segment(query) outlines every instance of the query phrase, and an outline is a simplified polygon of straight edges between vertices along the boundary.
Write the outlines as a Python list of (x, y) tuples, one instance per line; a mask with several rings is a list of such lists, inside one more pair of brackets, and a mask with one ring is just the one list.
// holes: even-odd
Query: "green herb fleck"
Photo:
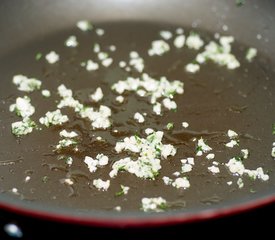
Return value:
[(141, 143), (141, 139), (136, 133), (135, 136), (134, 136), (136, 141), (138, 142), (136, 143)]
[(160, 155), (161, 154), (161, 150), (159, 146), (156, 146), (155, 148), (156, 152)]
[(243, 156), (235, 156), (235, 158), (234, 156), (235, 160), (239, 161), (243, 161), (244, 157), (243, 159)]
[(125, 169), (125, 165), (121, 166), (118, 168), (118, 171), (124, 171)]
[(157, 207), (162, 210), (166, 210), (168, 207), (167, 203), (162, 203)]
[(41, 59), (42, 57), (42, 53), (38, 52), (35, 57), (35, 58), (37, 61)]
[(250, 193), (256, 193), (256, 189), (255, 191), (252, 187), (250, 190)]
[(128, 193), (129, 187), (123, 186), (125, 185), (120, 185), (121, 190), (115, 193), (115, 195), (116, 197), (124, 195)]
[(122, 190), (120, 191), (115, 193), (115, 196), (118, 197), (124, 195), (124, 191)]
[(201, 151), (202, 151), (202, 146), (197, 146), (195, 152), (197, 153)]
[(245, 0), (237, 0), (236, 1), (235, 0), (236, 6), (240, 7), (244, 5), (245, 4)]
[(167, 127), (168, 130), (170, 130), (174, 128), (174, 124), (171, 122), (169, 122), (166, 127)]
[(43, 176), (42, 178), (42, 182), (45, 183), (47, 183), (49, 179), (49, 177), (47, 176)]
[(148, 140), (151, 144), (154, 140), (155, 138), (155, 133), (153, 133), (148, 136), (147, 137), (147, 142)]
[(275, 135), (275, 123), (273, 123), (272, 126), (272, 134)]

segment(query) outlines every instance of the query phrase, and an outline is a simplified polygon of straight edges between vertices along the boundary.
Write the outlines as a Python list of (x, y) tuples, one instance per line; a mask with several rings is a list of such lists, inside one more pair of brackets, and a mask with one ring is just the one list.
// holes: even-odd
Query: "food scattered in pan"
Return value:
[(85, 20), (77, 22), (74, 29), (38, 41), (25, 49), (16, 50), (22, 55), (16, 61), (16, 66), (10, 64), (13, 59), (7, 59), (6, 82), (0, 84), (8, 90), (2, 90), (1, 116), (3, 129), (1, 136), (2, 140), (0, 170), (2, 192), (8, 192), (23, 199), (49, 203), (54, 205), (84, 209), (101, 209), (118, 211), (139, 210), (146, 212), (157, 212), (208, 204), (213, 195), (220, 200), (232, 199), (259, 191), (275, 181), (272, 171), (275, 148), (272, 144), (272, 119), (264, 118), (264, 112), (272, 109), (271, 98), (274, 88), (262, 66), (267, 60), (252, 47), (236, 43), (233, 36), (213, 35), (195, 29), (189, 30), (185, 28), (142, 23), (131, 23), (103, 24), (97, 27)]

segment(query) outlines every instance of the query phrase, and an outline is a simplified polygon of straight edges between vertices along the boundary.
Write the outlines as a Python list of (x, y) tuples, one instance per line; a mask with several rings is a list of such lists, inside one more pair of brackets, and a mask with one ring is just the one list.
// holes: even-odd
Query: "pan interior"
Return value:
[[(128, 22), (96, 23), (96, 28), (104, 29), (104, 35), (97, 34), (95, 30), (83, 32), (75, 27), (32, 42), (24, 47), (12, 52), (0, 60), (1, 78), (0, 97), (1, 140), (0, 151), (0, 187), (2, 194), (7, 194), (23, 201), (32, 201), (51, 206), (82, 210), (118, 210), (117, 206), (121, 206), (121, 211), (139, 211), (141, 207), (141, 199), (145, 197), (150, 198), (161, 197), (167, 200), (168, 210), (173, 209), (207, 208), (211, 205), (249, 197), (268, 191), (273, 192), (275, 183), (274, 162), (270, 154), (273, 142), (275, 138), (272, 134), (273, 114), (274, 72), (268, 58), (259, 52), (257, 56), (251, 63), (244, 58), (249, 47), (236, 41), (232, 45), (232, 51), (240, 63), (240, 68), (229, 70), (212, 62), (207, 62), (201, 66), (200, 71), (194, 74), (186, 72), (185, 66), (194, 60), (199, 51), (185, 47), (178, 49), (172, 46), (178, 27), (159, 23)], [(29, 96), (35, 108), (35, 113), (32, 118), (36, 123), (48, 111), (54, 111), (60, 98), (57, 93), (57, 88), (62, 84), (73, 90), (75, 98), (96, 109), (102, 104), (112, 108), (112, 126), (106, 130), (93, 130), (88, 121), (81, 119), (69, 108), (62, 109), (63, 113), (68, 115), (70, 121), (61, 126), (57, 126), (35, 130), (30, 134), (17, 139), (11, 132), (11, 124), (21, 119), (9, 110), (9, 106), (14, 103), (17, 97)], [(162, 168), (155, 180), (143, 179), (125, 171), (119, 172), (116, 178), (112, 179), (109, 175), (113, 163), (124, 157), (133, 156), (129, 153), (119, 154), (114, 150), (116, 143), (131, 135), (146, 138), (145, 129), (150, 128), (164, 132), (163, 144), (173, 144), (177, 150), (176, 156), (161, 160)], [(130, 51), (136, 51), (144, 60), (145, 65), (144, 72), (156, 79), (165, 76), (170, 80), (178, 80), (184, 83), (184, 93), (174, 97), (178, 107), (176, 111), (165, 110), (161, 116), (156, 116), (152, 111), (152, 106), (147, 98), (143, 98), (131, 92), (123, 94), (125, 101), (121, 105), (115, 101), (117, 94), (110, 89), (113, 84), (130, 76), (134, 78), (140, 77), (141, 73), (135, 70), (126, 71), (118, 65), (120, 61), (129, 61)], [(253, 180), (247, 176), (242, 176), (243, 188), (237, 183), (240, 177), (229, 172), (226, 163), (232, 158), (240, 154), (241, 149), (249, 149), (249, 157), (243, 162), (247, 169), (263, 168), (269, 176), (269, 181)], [(52, 97), (46, 98), (41, 95), (41, 91), (26, 93), (18, 91), (12, 82), (13, 76), (20, 74), (42, 80), (42, 89), (49, 89)], [(164, 184), (163, 177), (167, 176), (175, 180), (174, 172), (181, 171), (182, 164), (181, 160), (193, 156), (195, 163), (191, 172), (179, 174), (189, 180), (191, 188), (183, 189)], [(66, 149), (59, 152), (53, 151), (59, 140), (59, 132), (64, 129), (76, 131), (81, 137), (77, 152)], [(98, 60), (94, 48), (96, 43), (100, 44), (101, 50), (108, 53), (114, 61), (109, 67), (100, 66), (97, 71), (88, 71), (80, 64), (90, 59)], [(173, 32), (173, 38), (167, 41), (172, 49), (162, 56), (148, 56), (148, 50), (151, 46), (152, 41), (161, 39), (159, 32), (163, 30)], [(109, 165), (99, 168), (92, 174), (84, 162), (85, 156), (95, 157), (99, 152), (109, 156)], [(196, 156), (197, 142), (201, 137), (210, 145), (215, 156), (212, 160), (206, 159), (206, 155)], [(198, 29), (190, 29), (183, 27), (185, 36), (196, 31), (206, 43), (215, 40), (214, 34)], [(230, 141), (226, 135), (229, 128), (238, 133), (239, 146), (228, 148), (224, 145)], [(108, 191), (100, 191), (93, 186), (93, 179), (111, 180)], [(97, 87), (101, 87), (104, 94), (103, 100), (99, 103), (90, 102), (89, 95), (95, 92)], [(60, 54), (60, 60), (54, 64), (49, 64), (43, 57), (52, 50)], [(65, 40), (72, 35), (76, 36), (79, 45), (75, 48), (69, 48), (64, 45)], [(145, 123), (138, 123), (132, 118), (136, 112), (145, 113)], [(213, 161), (218, 162), (220, 173), (214, 174), (207, 168), (213, 166)], [(130, 187), (128, 194), (120, 195), (121, 185)], [(72, 157), (73, 163), (70, 167), (61, 156)], [(173, 123), (173, 129), (167, 130), (167, 123)], [(188, 122), (189, 126), (185, 129), (181, 122)], [(73, 185), (68, 184), (65, 179), (72, 179)], [(99, 136), (107, 141), (98, 141)], [(112, 45), (117, 49), (111, 51)]]

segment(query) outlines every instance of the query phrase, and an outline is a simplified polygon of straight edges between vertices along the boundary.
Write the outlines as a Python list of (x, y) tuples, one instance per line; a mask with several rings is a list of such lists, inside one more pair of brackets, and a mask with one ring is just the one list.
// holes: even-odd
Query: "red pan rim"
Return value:
[(121, 228), (130, 227), (156, 227), (174, 225), (178, 224), (191, 223), (230, 216), (238, 214), (262, 207), (275, 202), (275, 194), (262, 198), (227, 206), (205, 209), (201, 211), (193, 212), (182, 212), (167, 214), (166, 213), (160, 214), (145, 215), (141, 216), (129, 215), (114, 217), (115, 215), (109, 218), (107, 213), (103, 216), (85, 215), (85, 216), (60, 212), (56, 212), (51, 209), (48, 211), (29, 207), (6, 203), (0, 201), (0, 208), (9, 212), (28, 217), (41, 219), (42, 220), (71, 224), (83, 225), (97, 227)]

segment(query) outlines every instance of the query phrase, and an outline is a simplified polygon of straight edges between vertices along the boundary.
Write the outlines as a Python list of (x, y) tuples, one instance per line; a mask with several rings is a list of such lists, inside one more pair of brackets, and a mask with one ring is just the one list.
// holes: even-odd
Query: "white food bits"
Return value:
[(109, 107), (102, 105), (101, 104), (98, 111), (96, 111), (91, 107), (82, 108), (80, 111), (80, 116), (83, 118), (88, 118), (91, 122), (91, 126), (95, 129), (106, 129), (110, 127), (111, 126), (111, 122), (109, 118), (110, 118), (111, 114), (111, 110)]
[(173, 181), (172, 179), (166, 176), (165, 176), (162, 178), (165, 185), (171, 185)]
[(90, 95), (91, 100), (95, 102), (98, 102), (103, 99), (104, 95), (102, 90), (99, 86), (94, 93)]
[(121, 190), (115, 194), (116, 196), (127, 195), (130, 189), (130, 187), (122, 185), (120, 185)]
[(247, 51), (247, 52), (245, 57), (248, 62), (252, 62), (253, 60), (257, 55), (257, 49), (255, 48), (249, 48)]
[(156, 197), (158, 198), (142, 198), (141, 203), (142, 204), (141, 209), (145, 212), (160, 212), (164, 211), (167, 207), (167, 203), (165, 199), (161, 197)]
[(95, 31), (98, 36), (103, 36), (105, 34), (105, 30), (100, 28), (97, 28)]
[(124, 61), (120, 61), (119, 64), (120, 69), (121, 68), (125, 68), (127, 65), (128, 64)]
[(230, 139), (234, 139), (238, 137), (238, 134), (234, 131), (229, 129), (227, 133), (227, 135)]
[(13, 84), (15, 84), (18, 88), (18, 90), (26, 92), (33, 92), (35, 90), (39, 90), (42, 84), (42, 82), (41, 81), (34, 78), (29, 78), (23, 75), (15, 75), (13, 78)]
[(204, 45), (204, 42), (203, 41), (198, 34), (194, 33), (192, 33), (187, 37), (186, 42), (186, 44), (188, 48), (198, 50)]
[(45, 57), (45, 59), (49, 62), (47, 63), (53, 64), (59, 61), (60, 57), (59, 56), (55, 51), (52, 51), (48, 53)]
[(231, 51), (231, 45), (234, 41), (234, 37), (232, 36), (221, 36), (219, 40), (220, 43), (223, 48), (223, 52), (230, 53)]
[(170, 31), (162, 30), (164, 31), (160, 31), (160, 33), (159, 33), (161, 37), (165, 40), (168, 40), (172, 38), (173, 36), (173, 35)]
[(185, 159), (182, 159), (180, 160), (182, 164), (181, 168), (181, 172), (184, 173), (191, 172), (193, 168), (194, 163), (195, 165), (194, 159), (193, 157), (189, 157)]
[(84, 163), (86, 163), (90, 172), (92, 173), (96, 171), (98, 167), (105, 166), (108, 164), (109, 160), (108, 156), (105, 155), (101, 153), (102, 154), (97, 154), (96, 158), (94, 160), (92, 157), (86, 156), (84, 160)]
[(70, 138), (67, 138), (59, 140), (58, 144), (56, 146), (56, 150), (60, 151), (61, 150), (68, 148), (74, 148), (72, 149), (76, 152), (78, 151), (77, 144), (78, 142), (75, 140)]
[(51, 126), (52, 125), (62, 125), (64, 123), (69, 121), (69, 119), (67, 115), (63, 115), (59, 109), (56, 110), (51, 112), (49, 110), (45, 115), (45, 117), (41, 117), (39, 120), (39, 122), (47, 127)]
[(193, 157), (189, 157), (186, 159), (188, 164), (194, 165), (194, 158)]
[(102, 141), (104, 139), (100, 136), (97, 136), (96, 139), (98, 141)]
[(17, 194), (18, 194), (18, 189), (16, 188), (12, 188), (11, 191), (12, 193)]
[(235, 158), (231, 158), (227, 164), (226, 162), (226, 166), (230, 169), (229, 170), (232, 174), (242, 176), (245, 170), (245, 168), (242, 162), (238, 160)]
[[(63, 98), (58, 104), (57, 107), (60, 109), (65, 107), (69, 107), (73, 108), (75, 112), (79, 113), (79, 112), (83, 111), (84, 107), (83, 103), (82, 105), (78, 100), (76, 100), (71, 96), (63, 96), (65, 97), (60, 96)], [(62, 88), (58, 88), (59, 94), (59, 95), (61, 94), (63, 95), (72, 93), (72, 91), (68, 89), (64, 90), (65, 92), (61, 93), (63, 92), (59, 89), (64, 89)]]
[(64, 129), (65, 130), (60, 131), (59, 136), (65, 138), (74, 138), (78, 137), (78, 134), (74, 131), (68, 131)]
[[(127, 78), (127, 80), (123, 81), (119, 81), (112, 86), (112, 90), (115, 90), (118, 94), (122, 94), (123, 93), (127, 90), (134, 89), (132, 90), (137, 90), (138, 83), (137, 83), (134, 85), (130, 86), (130, 81), (134, 84), (136, 80), (136, 79), (131, 78)], [(134, 86), (135, 88), (135, 89), (133, 88)]]
[(211, 41), (205, 46), (205, 50), (197, 55), (196, 57), (196, 61), (201, 64), (205, 62), (207, 61), (205, 60), (210, 60), (217, 64), (221, 66), (226, 66), (228, 70), (229, 69), (234, 69), (239, 67), (240, 65), (239, 61), (236, 58), (232, 53), (231, 55), (231, 43), (233, 43), (235, 39), (231, 36), (223, 36), (219, 38), (219, 40), (220, 44), (217, 43), (213, 41)]
[(271, 155), (274, 159), (275, 157), (275, 142), (273, 142), (273, 146), (271, 151)]
[(174, 110), (178, 107), (177, 106), (176, 102), (172, 100), (169, 98), (165, 98), (164, 100), (163, 98), (162, 104), (163, 102), (163, 106), (169, 110)]
[(31, 104), (31, 99), (27, 96), (22, 97), (24, 98), (20, 97), (17, 98), (15, 103), (11, 105), (10, 104), (9, 111), (11, 112), (15, 112), (17, 115), (22, 117), (23, 118), (27, 118), (33, 115), (35, 111), (35, 109)]
[(259, 41), (260, 40), (262, 39), (262, 35), (261, 34), (257, 34), (256, 37)]
[(161, 156), (165, 159), (169, 156), (174, 156), (176, 153), (176, 149), (173, 145), (169, 144), (164, 144), (166, 145), (162, 145), (161, 154)]
[(112, 85), (112, 90), (116, 91), (119, 95), (127, 91), (132, 91), (137, 92), (142, 89), (147, 93), (143, 96), (151, 96), (150, 101), (153, 106), (157, 104), (155, 111), (160, 115), (160, 111), (157, 111), (159, 107), (156, 101), (160, 98), (165, 97), (164, 103), (166, 103), (168, 108), (172, 108), (176, 106), (175, 102), (170, 99), (176, 94), (183, 94), (184, 91), (182, 82), (178, 80), (171, 81), (171, 82), (166, 79), (166, 77), (161, 77), (160, 80), (154, 79), (147, 74), (143, 73), (141, 78), (126, 77), (128, 78), (125, 80), (121, 80), (116, 83)]
[(152, 134), (154, 131), (152, 128), (146, 128), (145, 130), (145, 134), (148, 135)]
[(188, 128), (189, 127), (189, 123), (187, 122), (182, 122), (182, 127), (184, 128)]
[(232, 185), (233, 182), (232, 181), (228, 181), (227, 184), (227, 185), (231, 186), (229, 185)]
[(11, 124), (11, 129), (12, 133), (16, 136), (21, 136), (26, 135), (30, 133), (31, 133), (36, 126), (35, 122), (29, 119), (29, 118), (25, 118), (21, 121), (15, 122)]
[(139, 123), (143, 123), (145, 120), (144, 116), (138, 112), (137, 111), (134, 115), (134, 119)]
[(184, 29), (182, 28), (177, 28), (176, 30), (176, 34), (181, 35), (184, 33)]
[(161, 115), (161, 104), (157, 102), (157, 103), (153, 105), (153, 112), (157, 115)]
[(104, 67), (108, 67), (113, 63), (113, 59), (111, 58), (107, 58), (103, 60), (101, 61), (103, 62), (101, 62)]
[(99, 166), (103, 166), (107, 165), (109, 160), (108, 156), (105, 155), (101, 153), (102, 154), (97, 154), (96, 159), (98, 160), (98, 164)]
[(157, 55), (158, 56), (162, 56), (162, 55), (170, 50), (170, 48), (169, 44), (162, 40), (156, 40), (151, 43), (151, 47), (148, 51), (148, 55), (151, 56)]
[(228, 26), (227, 25), (223, 25), (222, 28), (223, 31), (228, 31)]
[(185, 70), (190, 73), (195, 73), (199, 71), (200, 69), (200, 65), (195, 63), (190, 63), (185, 66)]
[(181, 172), (184, 173), (191, 172), (193, 167), (192, 166), (192, 165), (188, 163), (184, 163), (182, 160), (183, 165), (182, 163)]
[(108, 53), (104, 52), (99, 52), (97, 55), (99, 60), (103, 61), (103, 60), (108, 58), (109, 54), (108, 56)]
[(122, 210), (121, 206), (116, 206), (114, 209), (115, 211), (120, 212)]
[(113, 164), (112, 169), (114, 169), (110, 172), (110, 176), (112, 177), (116, 176), (118, 172), (122, 170), (127, 171), (141, 178), (146, 178), (153, 179), (157, 176), (160, 169), (161, 169), (160, 160), (161, 157), (165, 159), (170, 156), (174, 156), (176, 153), (176, 148), (169, 144), (162, 144), (163, 132), (157, 131), (147, 136), (147, 138), (141, 138), (137, 136), (126, 137), (122, 142), (117, 142), (115, 148), (115, 152), (119, 153), (123, 151), (129, 151), (135, 153), (139, 153), (139, 156), (134, 160), (128, 157), (117, 161)]
[(63, 181), (63, 183), (69, 186), (73, 185), (74, 184), (73, 180), (69, 178), (65, 178)]
[(93, 47), (93, 52), (95, 53), (99, 53), (101, 49), (99, 44), (97, 43), (95, 43)]
[(139, 72), (142, 72), (144, 68), (144, 60), (140, 57), (138, 53), (134, 51), (133, 51), (129, 53), (130, 58), (129, 65), (133, 67)]
[(244, 187), (244, 183), (242, 178), (238, 178), (237, 183), (237, 184), (240, 189)]
[(114, 45), (110, 45), (109, 48), (111, 52), (112, 50), (112, 52), (116, 51), (116, 46)]
[(93, 159), (92, 157), (86, 156), (84, 160), (84, 163), (86, 163), (90, 172), (92, 173), (96, 171), (97, 170), (98, 160)]
[(212, 148), (206, 144), (203, 138), (200, 138), (198, 141), (197, 145), (196, 154), (198, 156), (202, 156), (203, 153), (206, 153), (212, 150)]
[(73, 163), (73, 158), (72, 157), (68, 157), (65, 159), (65, 163), (69, 166), (71, 166)]
[(118, 96), (117, 96), (115, 100), (117, 101), (115, 102), (122, 103), (124, 102), (124, 97), (120, 95)]
[(99, 64), (91, 60), (88, 60), (86, 64), (86, 70), (89, 71), (94, 71), (98, 69), (99, 68)]
[(175, 38), (173, 43), (176, 48), (182, 48), (184, 46), (185, 42), (185, 36), (184, 35), (180, 35)]
[(216, 166), (210, 166), (212, 167), (208, 167), (208, 170), (214, 174), (220, 173), (220, 171), (218, 167)]
[(174, 182), (172, 184), (173, 187), (177, 188), (181, 188), (186, 189), (190, 187), (190, 183), (188, 179), (185, 177), (178, 177), (180, 178), (176, 178)]
[(51, 92), (49, 90), (45, 89), (41, 91), (42, 96), (46, 97), (44, 98), (49, 98), (51, 96)]
[(229, 148), (233, 148), (234, 146), (238, 145), (238, 141), (236, 140), (231, 140), (231, 141), (225, 144), (225, 146)]
[(31, 177), (30, 176), (26, 176), (24, 180), (25, 183), (28, 183), (30, 181)]
[(142, 89), (138, 89), (140, 90), (136, 90), (138, 91), (136, 92), (138, 96), (145, 97), (146, 95), (146, 91)]
[(67, 40), (65, 42), (65, 46), (72, 48), (77, 47), (78, 46), (78, 42), (76, 36), (72, 35), (73, 36), (69, 36)]
[(214, 153), (210, 153), (206, 155), (206, 158), (209, 160), (211, 160), (215, 158), (215, 154)]
[(130, 187), (122, 185), (121, 184), (121, 188), (124, 194), (124, 195), (128, 194), (128, 193), (130, 189)]
[(247, 149), (241, 149), (241, 154), (243, 159), (247, 159), (249, 155), (249, 150)]
[(172, 175), (178, 177), (180, 176), (180, 172), (177, 171), (172, 174)]
[(68, 89), (64, 84), (60, 84), (62, 85), (58, 86), (57, 91), (58, 89), (58, 95), (59, 93), (60, 97), (65, 98), (72, 97), (73, 94), (71, 89)]
[(269, 180), (269, 178), (268, 174), (265, 174), (262, 167), (259, 167), (255, 170), (251, 170), (245, 169), (244, 173), (248, 175), (248, 176), (254, 180), (259, 179), (263, 180), (261, 181), (265, 181)]
[(258, 167), (256, 170), (252, 170), (246, 169), (241, 161), (236, 159), (237, 158), (233, 158), (229, 160), (229, 162), (225, 165), (229, 168), (230, 172), (234, 174), (235, 175), (241, 176), (245, 174), (249, 176), (251, 178), (255, 180), (256, 179), (260, 179), (264, 181), (270, 180), (268, 174), (265, 174), (262, 167)]
[(80, 20), (82, 21), (78, 21), (76, 25), (80, 30), (85, 32), (89, 30), (92, 30), (93, 26), (92, 25), (89, 21), (85, 20)]
[(110, 186), (110, 180), (105, 181), (99, 178), (100, 179), (97, 179), (93, 180), (93, 184), (98, 190), (107, 191)]
[(220, 34), (219, 33), (215, 33), (214, 36), (215, 39), (219, 39), (220, 38)]
[(138, 58), (139, 56), (139, 54), (135, 51), (131, 51), (129, 54), (130, 58)]

